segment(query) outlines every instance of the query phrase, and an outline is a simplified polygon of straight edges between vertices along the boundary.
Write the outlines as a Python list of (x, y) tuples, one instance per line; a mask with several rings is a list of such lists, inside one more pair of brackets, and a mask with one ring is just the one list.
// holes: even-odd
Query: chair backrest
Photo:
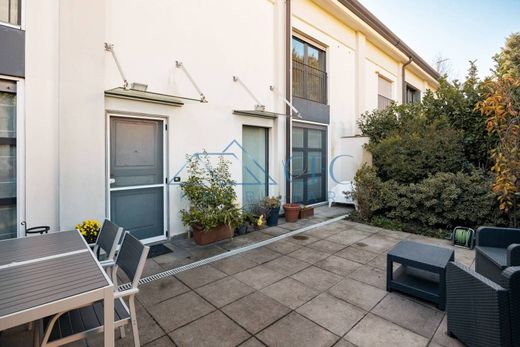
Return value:
[(143, 243), (128, 232), (125, 232), (122, 244), (115, 262), (117, 267), (119, 267), (127, 276), (131, 282), (133, 288), (137, 288), (138, 282), (141, 276), (145, 264), (149, 249), (149, 247), (144, 245)]
[(123, 232), (123, 228), (106, 219), (105, 220), (96, 240), (96, 246), (104, 251), (107, 255), (108, 259), (114, 259), (115, 253), (120, 239)]
[(504, 277), (503, 286), (509, 290), (510, 311), (509, 309), (512, 335), (513, 346), (520, 346), (520, 266), (515, 267), (509, 267), (505, 269), (502, 274), (503, 279)]

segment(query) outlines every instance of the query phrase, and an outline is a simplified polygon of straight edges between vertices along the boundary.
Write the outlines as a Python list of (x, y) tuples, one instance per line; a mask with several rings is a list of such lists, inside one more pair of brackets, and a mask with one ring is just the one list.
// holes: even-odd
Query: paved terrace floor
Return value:
[[(257, 249), (141, 286), (141, 291), (137, 296), (137, 311), (141, 344), (145, 346), (401, 346), (459, 346), (458, 341), (446, 336), (446, 314), (431, 304), (395, 292), (387, 293), (385, 289), (386, 252), (402, 239), (411, 239), (449, 247), (449, 242), (406, 233), (386, 230), (342, 220), (302, 233), (306, 238), (288, 238)], [(169, 245), (175, 252), (147, 260), (146, 276), (207, 256), (221, 253), (216, 248), (229, 249), (282, 234), (310, 223), (317, 223), (338, 214), (339, 210), (318, 213), (313, 219), (266, 229), (208, 247), (189, 247), (189, 243)], [(1, 346), (31, 346), (30, 333), (19, 328), (2, 334)], [(456, 247), (456, 260), (468, 265), (474, 265), (474, 252)], [(130, 331), (127, 327), (127, 337), (116, 341), (116, 346), (134, 346)], [(87, 340), (89, 346), (102, 346), (102, 341), (101, 336)], [(82, 342), (70, 346), (85, 346)]]

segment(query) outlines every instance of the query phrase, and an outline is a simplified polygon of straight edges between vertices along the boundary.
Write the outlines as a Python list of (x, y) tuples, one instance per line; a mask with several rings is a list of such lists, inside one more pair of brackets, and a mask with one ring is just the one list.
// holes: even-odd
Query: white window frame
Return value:
[(10, 76), (0, 75), (1, 80), (11, 81), (16, 83), (16, 164), (17, 175), (16, 180), (16, 188), (17, 194), (16, 199), (17, 227), (17, 237), (21, 237), (25, 236), (25, 230), (20, 223), (26, 219), (26, 189), (25, 170), (26, 166), (25, 145), (25, 83), (24, 79)]

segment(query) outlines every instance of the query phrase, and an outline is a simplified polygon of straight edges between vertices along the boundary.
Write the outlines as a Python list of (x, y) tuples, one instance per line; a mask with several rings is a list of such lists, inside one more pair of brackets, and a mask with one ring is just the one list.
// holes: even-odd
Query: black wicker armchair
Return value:
[(448, 335), (456, 337), (465, 344), (472, 347), (487, 346), (500, 346), (504, 347), (515, 346), (520, 346), (520, 267), (510, 267), (503, 271), (500, 284), (494, 282), (465, 266), (458, 263), (450, 262), (447, 268), (447, 315)]
[(475, 270), (480, 274), (497, 283), (501, 280), (501, 274), (504, 269), (511, 266), (520, 266), (520, 229), (511, 228), (489, 227), (484, 226), (477, 229), (477, 241), (475, 266)]

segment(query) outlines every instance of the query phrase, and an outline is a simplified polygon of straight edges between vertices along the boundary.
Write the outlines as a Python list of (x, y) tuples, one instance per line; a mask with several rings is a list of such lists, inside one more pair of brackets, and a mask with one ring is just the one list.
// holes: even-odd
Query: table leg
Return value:
[(387, 272), (386, 289), (389, 293), (390, 292), (392, 291), (390, 285), (390, 284), (393, 279), (393, 261), (392, 257), (387, 255)]
[(105, 288), (104, 293), (104, 347), (114, 347), (115, 340), (114, 325), (114, 299), (113, 286)]

